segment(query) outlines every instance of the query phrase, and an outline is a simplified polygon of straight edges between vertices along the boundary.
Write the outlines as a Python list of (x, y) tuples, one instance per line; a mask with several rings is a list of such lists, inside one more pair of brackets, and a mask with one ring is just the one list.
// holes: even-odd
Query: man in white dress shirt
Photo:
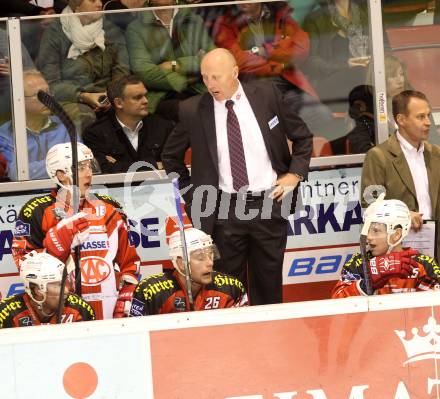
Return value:
[(159, 168), (160, 153), (167, 136), (173, 127), (174, 123), (159, 116), (149, 114), (147, 95), (147, 89), (140, 79), (130, 74), (112, 82), (107, 89), (107, 94), (112, 107), (105, 115), (87, 128), (83, 135), (84, 142), (92, 151), (100, 166), (103, 173), (125, 173), (135, 163), (137, 170), (148, 170), (154, 168)]
[[(167, 173), (173, 172), (179, 175), (179, 182), (186, 204), (186, 209), (196, 227), (213, 236), (220, 251), (220, 261), (215, 265), (216, 269), (247, 282), (251, 305), (282, 302), (282, 266), (287, 237), (287, 216), (294, 211), (297, 188), (300, 181), (307, 177), (312, 147), (312, 135), (304, 123), (293, 110), (284, 103), (281, 93), (269, 82), (242, 84), (238, 79), (238, 67), (232, 54), (226, 49), (218, 48), (208, 53), (203, 59), (201, 65), (202, 77), (209, 93), (190, 98), (180, 104), (179, 123), (170, 135), (162, 154), (163, 163)], [(187, 147), (192, 147), (192, 164), (191, 177), (183, 161)], [(293, 154), (288, 151), (287, 138), (293, 141)]]
[[(438, 220), (440, 211), (439, 196), (440, 175), (439, 171), (440, 159), (440, 147), (427, 142), (431, 125), (431, 111), (429, 103), (426, 97), (423, 93), (411, 90), (407, 90), (393, 97), (393, 115), (398, 127), (397, 131), (386, 141), (367, 152), (363, 165), (362, 180), (363, 206), (367, 205), (372, 189), (382, 186), (386, 189), (386, 199), (399, 199), (406, 203), (411, 212), (411, 228), (417, 231), (422, 228), (423, 220), (433, 219)], [(439, 254), (439, 242), (437, 238), (437, 257)]]

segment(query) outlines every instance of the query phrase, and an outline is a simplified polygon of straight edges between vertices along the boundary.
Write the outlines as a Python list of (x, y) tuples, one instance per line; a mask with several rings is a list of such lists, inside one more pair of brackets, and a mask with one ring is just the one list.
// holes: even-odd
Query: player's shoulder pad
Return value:
[(47, 194), (42, 196), (32, 198), (24, 204), (19, 213), (18, 219), (24, 222), (30, 221), (35, 214), (42, 214), (46, 208), (55, 202), (56, 198), (51, 194)]
[(212, 283), (207, 286), (208, 290), (212, 284), (216, 290), (223, 292), (230, 292), (238, 289), (242, 293), (246, 293), (243, 283), (238, 279), (229, 275), (214, 271), (213, 274), (213, 279)]
[(352, 257), (342, 266), (345, 268), (352, 268), (361, 267), (362, 265), (362, 257), (360, 253), (358, 252), (357, 252), (352, 255)]
[(25, 308), (25, 305), (22, 299), (23, 294), (16, 294), (18, 295), (13, 295), (6, 298), (0, 301), (0, 327), (2, 326), (4, 321), (12, 314), (14, 314)]
[[(23, 294), (16, 294), (8, 297), (4, 298), (0, 300), (0, 308), (16, 301), (23, 305), (23, 301), (22, 298)], [(20, 305), (19, 309), (21, 307)]]
[(423, 266), (426, 272), (430, 275), (435, 275), (440, 281), (440, 268), (435, 259), (431, 257), (429, 255), (421, 254), (420, 254), (416, 256), (415, 255), (414, 259)]
[(177, 284), (176, 280), (169, 275), (164, 273), (160, 273), (155, 275), (149, 276), (141, 280), (136, 289), (134, 295), (138, 298), (142, 299), (146, 301), (151, 301), (155, 297), (162, 295), (168, 292), (173, 291), (177, 288)]
[(122, 206), (117, 200), (112, 197), (108, 195), (102, 194), (94, 194), (96, 198), (106, 203), (110, 204), (115, 208), (121, 212), (123, 212), (123, 210)]
[(127, 216), (123, 209), (122, 205), (115, 199), (112, 197), (108, 195), (94, 194), (97, 199), (104, 202), (105, 203), (111, 205), (116, 211), (123, 219), (125, 221), (127, 221)]
[(75, 294), (71, 294), (69, 295), (68, 295), (65, 301), (65, 306), (67, 306), (87, 313), (90, 318), (90, 320), (94, 320), (95, 318), (95, 314), (93, 309), (91, 305), (82, 298)]

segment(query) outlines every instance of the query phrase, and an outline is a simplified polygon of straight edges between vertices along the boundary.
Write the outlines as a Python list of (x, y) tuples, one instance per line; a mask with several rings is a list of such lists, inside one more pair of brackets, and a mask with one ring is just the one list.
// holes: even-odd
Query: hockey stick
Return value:
[(183, 261), (184, 265), (186, 291), (188, 296), (189, 304), (190, 311), (194, 311), (194, 301), (192, 293), (191, 284), (191, 274), (189, 266), (189, 259), (184, 231), (184, 224), (183, 217), (181, 209), (181, 205), (179, 187), (177, 178), (172, 180), (173, 190), (175, 202), (177, 213), (177, 218), (180, 234), (182, 246)]
[(360, 237), (360, 251), (362, 262), (362, 269), (364, 274), (364, 278), (366, 293), (368, 296), (373, 295), (373, 291), (369, 269), (367, 265), (367, 237), (368, 231), (366, 232), (365, 233), (363, 228)]
[[(39, 90), (37, 94), (38, 100), (43, 104), (55, 115), (59, 118), (66, 128), (70, 138), (72, 154), (72, 204), (73, 212), (77, 213), (79, 209), (79, 187), (78, 164), (77, 137), (75, 125), (64, 109), (51, 95), (44, 91)], [(81, 279), (80, 256), (80, 247), (78, 244), (75, 248), (75, 293), (81, 297)], [(64, 305), (64, 299), (65, 283), (67, 276), (67, 267), (65, 267), (63, 272), (61, 289), (59, 302), (57, 312), (57, 323), (61, 323), (61, 316)]]
[[(364, 224), (361, 231), (360, 240), (360, 251), (362, 262), (362, 270), (364, 274), (364, 278), (366, 293), (368, 295), (373, 295), (374, 292), (371, 281), (370, 271), (367, 265), (367, 236), (372, 222), (368, 215), (365, 214), (365, 219)], [(373, 204), (370, 205), (368, 209), (372, 214), (374, 211), (385, 198), (385, 193), (381, 193)]]

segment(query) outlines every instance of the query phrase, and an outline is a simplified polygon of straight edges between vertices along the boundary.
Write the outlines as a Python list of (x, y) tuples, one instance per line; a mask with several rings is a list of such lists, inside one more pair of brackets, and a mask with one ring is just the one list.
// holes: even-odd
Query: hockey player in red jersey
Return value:
[[(0, 302), (0, 328), (22, 327), (45, 324), (55, 324), (59, 301), (63, 270), (66, 266), (58, 259), (47, 253), (32, 251), (24, 257), (21, 263), (20, 276), (24, 283), (25, 293), (11, 296)], [(93, 309), (85, 300), (71, 293), (73, 283), (68, 278), (66, 282), (64, 306), (61, 315), (61, 323), (95, 320)]]
[[(195, 228), (184, 229), (189, 261), (191, 280), (191, 290), (194, 301), (194, 310), (203, 310), (247, 306), (248, 302), (246, 293), (243, 284), (236, 278), (217, 272), (213, 270), (213, 262), (218, 252), (210, 236)], [(143, 279), (136, 288), (132, 303), (130, 316), (138, 316), (182, 312), (190, 310), (188, 297), (185, 287), (185, 277), (183, 261), (182, 246), (180, 232), (176, 231), (170, 236), (169, 245), (169, 251), (175, 270), (167, 270), (163, 273)]]
[(118, 202), (106, 195), (90, 194), (89, 190), (92, 183), (93, 155), (90, 149), (83, 144), (78, 143), (78, 160), (80, 203), (78, 214), (74, 214), (71, 206), (72, 186), (72, 159), (70, 142), (53, 146), (48, 152), (46, 158), (46, 168), (49, 176), (57, 184), (58, 189), (49, 194), (43, 195), (30, 200), (22, 208), (16, 223), (12, 250), (15, 261), (19, 269), (24, 255), (33, 250), (41, 251), (45, 249), (52, 255), (65, 262), (70, 255), (74, 255), (73, 250), (79, 244), (81, 257), (81, 281), (82, 297), (93, 306), (97, 319), (126, 316), (129, 312), (132, 295), (138, 280), (139, 266), (140, 262), (135, 247), (129, 243), (127, 218)]
[[(415, 291), (436, 290), (440, 289), (440, 270), (435, 260), (427, 255), (420, 254), (417, 250), (402, 247), (401, 242), (408, 234), (411, 224), (410, 212), (407, 206), (400, 200), (384, 200), (380, 198), (368, 207), (364, 214), (364, 223), (369, 225), (367, 240), (368, 247), (367, 258), (367, 265), (374, 294), (386, 294)], [(343, 267), (341, 277), (332, 292), (332, 297), (337, 298), (362, 295), (366, 295), (365, 276), (362, 267), (362, 259), (360, 254), (355, 254)]]

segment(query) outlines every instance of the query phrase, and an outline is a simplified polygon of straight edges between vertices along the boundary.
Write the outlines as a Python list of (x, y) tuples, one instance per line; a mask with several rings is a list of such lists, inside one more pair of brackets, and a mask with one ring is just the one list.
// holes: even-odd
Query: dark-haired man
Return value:
[(157, 162), (160, 158), (162, 147), (169, 133), (173, 127), (173, 123), (156, 115), (149, 115), (148, 110), (147, 90), (141, 80), (133, 76), (126, 76), (110, 84), (107, 90), (107, 94), (112, 107), (111, 111), (88, 127), (83, 136), (83, 140), (92, 150), (101, 167), (102, 173), (126, 173), (133, 163), (143, 161), (149, 164), (141, 166), (140, 171), (158, 167)]
[[(437, 169), (440, 162), (440, 148), (436, 145), (427, 142), (431, 123), (431, 109), (427, 98), (422, 92), (407, 90), (393, 97), (393, 116), (398, 126), (397, 132), (384, 142), (368, 151), (363, 165), (362, 180), (363, 206), (367, 205), (368, 194), (372, 191), (373, 186), (383, 186), (386, 190), (386, 199), (398, 198), (408, 206), (411, 214), (411, 228), (417, 231), (421, 229), (423, 220), (439, 218), (440, 204), (439, 190), (440, 176)], [(437, 240), (437, 257), (439, 253), (439, 240)]]

